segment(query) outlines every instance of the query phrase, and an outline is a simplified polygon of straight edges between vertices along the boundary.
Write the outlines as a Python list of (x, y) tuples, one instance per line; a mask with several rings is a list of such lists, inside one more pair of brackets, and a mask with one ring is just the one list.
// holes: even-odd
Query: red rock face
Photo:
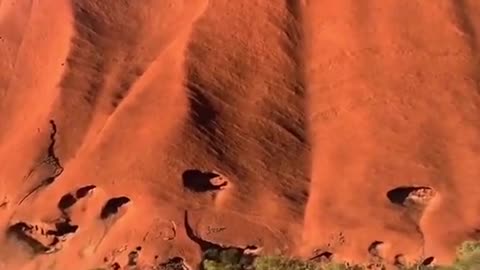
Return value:
[(4, 0), (0, 2), (0, 165), (0, 269), (59, 269), (105, 267), (151, 267), (168, 264), (196, 268), (205, 247), (227, 248), (248, 254), (288, 254), (321, 261), (344, 260), (376, 264), (401, 265), (411, 262), (438, 263), (451, 261), (458, 243), (478, 236), (479, 220), (480, 135), (479, 58), (480, 4), (476, 1), (316, 1), (312, 0), (232, 1), (209, 0), (143, 1), (24, 1)]

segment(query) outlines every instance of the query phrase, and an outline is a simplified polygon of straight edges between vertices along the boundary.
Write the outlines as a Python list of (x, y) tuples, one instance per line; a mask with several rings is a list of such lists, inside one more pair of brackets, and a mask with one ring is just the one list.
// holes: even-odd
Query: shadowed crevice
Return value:
[(51, 230), (47, 231), (46, 235), (53, 235), (58, 237), (63, 236), (67, 234), (71, 234), (76, 232), (79, 228), (79, 226), (70, 224), (70, 220), (68, 218), (67, 220), (55, 223), (55, 230)]
[(131, 201), (128, 197), (124, 196), (120, 197), (117, 197), (109, 199), (102, 209), (101, 211), (100, 218), (102, 219), (106, 219), (115, 214), (119, 212), (119, 208), (128, 203)]
[(42, 165), (46, 164), (53, 167), (53, 175), (49, 176), (44, 179), (36, 186), (29, 191), (18, 203), (19, 205), (30, 196), (37, 191), (46, 187), (54, 183), (56, 179), (63, 173), (64, 169), (61, 164), (60, 160), (55, 151), (57, 128), (56, 124), (54, 120), (50, 120), (51, 131), (50, 136), (50, 143), (48, 147), (47, 153), (47, 157), (39, 164), (30, 170), (26, 178), (28, 179), (35, 170)]
[(226, 180), (220, 183), (221, 184), (216, 184), (212, 183), (212, 180), (222, 176), (218, 174), (211, 172), (203, 172), (199, 170), (187, 170), (182, 174), (183, 186), (188, 189), (195, 192), (204, 192), (211, 191), (220, 190), (227, 186), (228, 182)]
[(190, 225), (188, 217), (188, 211), (184, 211), (184, 222), (186, 233), (189, 239), (196, 243), (200, 248), (202, 252), (204, 252), (210, 249), (221, 249), (225, 248), (220, 245), (207, 241), (197, 236), (194, 232), (194, 231)]
[(428, 266), (432, 265), (433, 261), (434, 263), (435, 258), (432, 256), (430, 257), (428, 257), (423, 260), (421, 264), (423, 266)]
[(70, 193), (66, 193), (68, 194), (63, 195), (59, 201), (57, 205), (60, 210), (63, 211), (68, 208), (74, 205), (77, 201), (77, 199)]
[(28, 232), (31, 232), (34, 228), (33, 226), (28, 224), (24, 222), (18, 222), (8, 228), (7, 233), (8, 236), (12, 236), (21, 241), (22, 242), (26, 243), (31, 249), (34, 254), (38, 254), (47, 252), (49, 249), (48, 247), (44, 245), (39, 241), (29, 235)]
[(96, 186), (94, 185), (89, 185), (82, 187), (77, 190), (75, 194), (76, 198), (79, 199), (80, 199), (88, 195), (88, 193), (96, 188)]
[(380, 250), (381, 246), (385, 243), (382, 241), (374, 241), (369, 245), (368, 249), (368, 253), (373, 257), (381, 257)]
[(63, 247), (59, 243), (65, 240), (65, 236), (76, 233), (80, 226), (71, 224), (71, 220), (68, 218), (54, 223), (55, 229), (48, 229), (38, 225), (34, 225), (21, 221), (9, 226), (7, 232), (7, 236), (15, 238), (29, 247), (34, 254), (47, 254), (58, 251)]
[(423, 186), (401, 186), (388, 191), (386, 195), (390, 202), (394, 204), (405, 206), (405, 204), (408, 198), (413, 195), (420, 192), (430, 193), (433, 192), (433, 189), (429, 187)]

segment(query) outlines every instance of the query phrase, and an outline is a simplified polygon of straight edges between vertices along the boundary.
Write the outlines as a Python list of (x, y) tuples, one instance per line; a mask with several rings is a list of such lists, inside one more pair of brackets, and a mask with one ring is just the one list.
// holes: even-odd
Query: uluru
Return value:
[(455, 259), (457, 247), (466, 241), (480, 241), (480, 1), (474, 0), (127, 0), (0, 0), (0, 270), (129, 269), (207, 269), (202, 263), (214, 251), (231, 250), (251, 258), (258, 256), (279, 256), (309, 261), (348, 262), (352, 264), (383, 264), (388, 270), (412, 263), (431, 265), (449, 264)]

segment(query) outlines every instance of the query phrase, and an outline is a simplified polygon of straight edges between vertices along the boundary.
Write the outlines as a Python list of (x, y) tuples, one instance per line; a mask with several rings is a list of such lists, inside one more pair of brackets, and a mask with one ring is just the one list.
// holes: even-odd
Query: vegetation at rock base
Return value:
[[(210, 250), (205, 252), (202, 264), (203, 270), (351, 270), (386, 269), (385, 265), (374, 268), (364, 265), (350, 265), (346, 263), (338, 262), (322, 263), (318, 263), (310, 261), (303, 261), (299, 259), (275, 256), (254, 256), (250, 254), (243, 254), (239, 249), (227, 249), (223, 250)], [(452, 265), (448, 266), (434, 265), (422, 265), (420, 262), (412, 265), (398, 266), (398, 270), (480, 270), (480, 241), (466, 241), (457, 250), (457, 255), (455, 260)]]

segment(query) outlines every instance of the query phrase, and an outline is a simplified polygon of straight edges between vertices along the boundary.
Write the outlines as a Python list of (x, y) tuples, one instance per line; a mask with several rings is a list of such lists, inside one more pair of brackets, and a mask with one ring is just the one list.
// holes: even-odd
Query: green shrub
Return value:
[(231, 248), (233, 249), (220, 250), (214, 249), (206, 251), (204, 255), (204, 259), (202, 265), (204, 270), (237, 270), (252, 269), (253, 257), (250, 255), (245, 254), (239, 249)]
[(445, 268), (441, 269), (464, 270), (480, 270), (480, 241), (465, 241), (457, 250), (457, 256), (455, 262), (451, 268)]
[(254, 266), (255, 270), (322, 270), (319, 265), (314, 263), (302, 261), (296, 259), (292, 259), (280, 257), (274, 257), (267, 256), (261, 257), (256, 258), (254, 262)]

